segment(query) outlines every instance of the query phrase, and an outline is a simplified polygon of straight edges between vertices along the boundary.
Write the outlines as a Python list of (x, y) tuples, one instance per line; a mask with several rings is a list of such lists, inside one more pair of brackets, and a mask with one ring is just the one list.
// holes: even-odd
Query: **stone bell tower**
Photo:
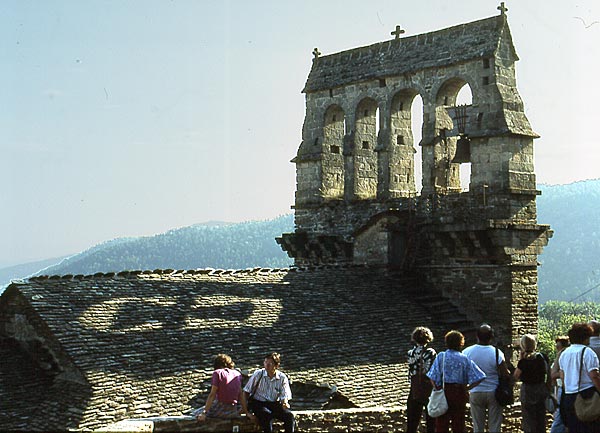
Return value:
[[(492, 313), (505, 341), (537, 329), (537, 258), (551, 235), (550, 226), (537, 224), (536, 203), (537, 190), (533, 163), (533, 141), (539, 136), (532, 130), (516, 85), (515, 63), (518, 59), (507, 21), (504, 5), (497, 16), (428, 33), (403, 38), (399, 26), (393, 34), (395, 39), (322, 57), (315, 48), (313, 64), (305, 86), (306, 111), (301, 144), (293, 161), (296, 165), (295, 232), (282, 235), (278, 241), (299, 266), (326, 264), (366, 264), (413, 276), (421, 291), (439, 293), (456, 303), (476, 322), (489, 320)], [(418, 94), (423, 100), (422, 140), (415, 144), (410, 107)], [(415, 147), (422, 147), (422, 192), (415, 187)], [(471, 90), (472, 104), (457, 107), (457, 94), (466, 84)], [(461, 190), (460, 171), (470, 164), (469, 191)]]

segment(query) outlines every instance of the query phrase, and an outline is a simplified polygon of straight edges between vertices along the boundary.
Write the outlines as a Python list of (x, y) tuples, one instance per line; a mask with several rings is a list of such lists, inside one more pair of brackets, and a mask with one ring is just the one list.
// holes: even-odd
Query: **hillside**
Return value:
[[(22, 278), (42, 269), (44, 274), (90, 274), (101, 272), (142, 269), (191, 269), (208, 267), (231, 269), (243, 269), (249, 267), (283, 267), (291, 265), (293, 261), (279, 248), (274, 239), (283, 233), (293, 231), (293, 215), (285, 215), (271, 220), (236, 223), (211, 222), (172, 230), (155, 236), (117, 239), (103, 243), (51, 266), (59, 260), (0, 269), (0, 285), (8, 283), (10, 278)], [(538, 221), (542, 224), (550, 224), (555, 233), (539, 259), (542, 264), (539, 270), (540, 303), (550, 300), (600, 301), (600, 199), (600, 179), (564, 185), (539, 185), (542, 194), (538, 199)], [(585, 295), (577, 297), (587, 291)]]
[(288, 267), (292, 262), (275, 241), (275, 237), (293, 230), (293, 215), (285, 215), (271, 220), (236, 223), (207, 223), (171, 230), (165, 233), (147, 237), (117, 239), (100, 244), (88, 250), (64, 260), (60, 263), (43, 270), (43, 274), (92, 274), (98, 272), (117, 272), (123, 270), (164, 269), (192, 269), (208, 267), (230, 269), (243, 269), (249, 267)]
[(25, 263), (8, 267), (0, 268), (0, 286), (8, 283), (12, 279), (19, 279), (37, 272), (43, 269), (61, 262), (66, 257), (58, 257), (60, 258), (55, 258), (32, 262)]
[[(539, 259), (542, 264), (539, 271), (540, 304), (550, 299), (570, 301), (600, 283), (600, 179), (562, 185), (539, 185), (542, 194), (538, 199), (538, 221), (543, 224), (550, 224), (555, 234)], [(577, 302), (600, 300), (600, 287), (576, 299)]]

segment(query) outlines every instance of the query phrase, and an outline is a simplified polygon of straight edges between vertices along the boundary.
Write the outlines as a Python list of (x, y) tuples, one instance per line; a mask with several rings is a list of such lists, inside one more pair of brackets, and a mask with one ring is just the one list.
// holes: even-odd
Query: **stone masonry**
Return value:
[[(473, 322), (491, 321), (506, 345), (527, 331), (537, 333), (537, 258), (551, 235), (550, 226), (537, 224), (536, 203), (537, 192), (533, 163), (533, 140), (538, 137), (529, 124), (516, 86), (515, 63), (518, 59), (504, 11), (497, 16), (425, 34), (396, 39), (325, 56), (316, 56), (305, 86), (306, 112), (301, 143), (296, 156), (295, 232), (282, 235), (278, 241), (298, 265), (363, 263), (395, 269), (415, 278), (419, 291), (440, 294), (459, 306)], [(413, 142), (411, 105), (418, 94), (423, 100), (422, 142)], [(415, 179), (415, 146), (422, 147), (422, 191), (417, 191)], [(457, 92), (465, 85), (471, 89), (472, 104), (456, 107)], [(459, 172), (468, 163), (471, 171), (468, 191), (461, 191)]]

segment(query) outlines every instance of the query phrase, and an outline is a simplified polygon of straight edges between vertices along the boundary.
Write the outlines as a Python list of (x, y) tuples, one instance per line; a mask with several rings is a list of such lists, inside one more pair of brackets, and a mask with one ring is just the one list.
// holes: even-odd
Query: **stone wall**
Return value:
[[(335, 432), (346, 433), (354, 432), (358, 433), (367, 432), (400, 432), (406, 430), (406, 408), (401, 406), (386, 408), (348, 409), (317, 411), (295, 411), (298, 431), (309, 433)], [(105, 427), (100, 431), (107, 432), (155, 432), (160, 433), (175, 432), (228, 432), (237, 431), (241, 433), (261, 431), (248, 420), (235, 421), (217, 420), (210, 420), (206, 423), (200, 425), (191, 417), (179, 417), (137, 419), (125, 420)], [(504, 410), (503, 431), (510, 432), (521, 431), (521, 407), (518, 403)], [(467, 432), (472, 431), (472, 422), (467, 413)], [(283, 431), (282, 425), (275, 421), (275, 431)], [(550, 414), (547, 415), (548, 427), (551, 423), (552, 418)], [(425, 432), (422, 422), (420, 432)]]

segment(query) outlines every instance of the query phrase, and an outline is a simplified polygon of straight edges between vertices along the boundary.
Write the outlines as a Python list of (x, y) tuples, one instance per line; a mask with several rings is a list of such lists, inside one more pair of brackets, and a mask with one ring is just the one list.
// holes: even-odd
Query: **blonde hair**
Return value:
[(537, 346), (537, 341), (535, 336), (531, 334), (526, 334), (521, 337), (520, 342), (520, 346), (521, 350), (524, 354), (524, 358), (533, 358), (535, 350)]

